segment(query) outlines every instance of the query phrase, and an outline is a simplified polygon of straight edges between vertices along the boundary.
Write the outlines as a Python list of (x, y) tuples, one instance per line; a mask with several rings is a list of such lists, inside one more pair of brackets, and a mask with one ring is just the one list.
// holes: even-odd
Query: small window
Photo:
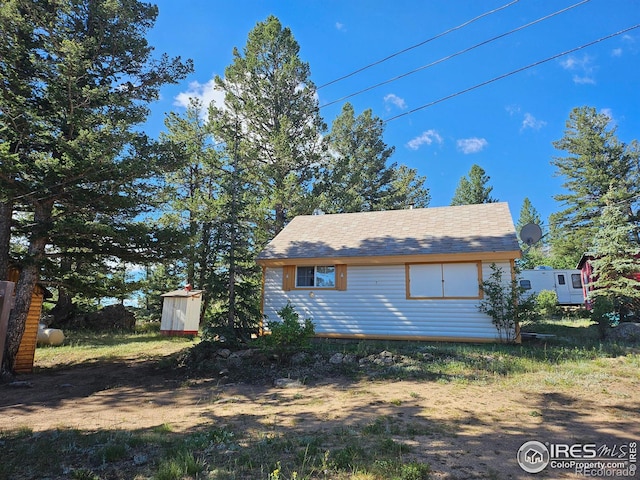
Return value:
[(571, 274), (572, 287), (575, 289), (582, 289), (582, 285), (581, 278), (580, 274)]
[(520, 287), (525, 290), (530, 290), (532, 289), (531, 282), (530, 280), (520, 280)]
[(296, 270), (296, 287), (301, 288), (335, 288), (335, 266), (299, 266)]
[(565, 285), (566, 283), (564, 274), (558, 274), (558, 284), (561, 285)]

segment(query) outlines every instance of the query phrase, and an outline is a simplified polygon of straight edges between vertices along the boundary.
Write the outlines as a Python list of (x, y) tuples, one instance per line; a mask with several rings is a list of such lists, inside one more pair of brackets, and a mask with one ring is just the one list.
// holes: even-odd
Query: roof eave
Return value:
[(509, 251), (479, 252), (447, 253), (377, 256), (356, 256), (344, 257), (338, 256), (295, 258), (282, 257), (274, 258), (262, 258), (257, 260), (257, 263), (262, 266), (275, 267), (289, 265), (296, 265), (301, 266), (308, 265), (331, 264), (364, 265), (393, 265), (411, 263), (461, 262), (472, 261), (501, 261), (514, 260), (522, 256), (521, 250), (511, 250)]

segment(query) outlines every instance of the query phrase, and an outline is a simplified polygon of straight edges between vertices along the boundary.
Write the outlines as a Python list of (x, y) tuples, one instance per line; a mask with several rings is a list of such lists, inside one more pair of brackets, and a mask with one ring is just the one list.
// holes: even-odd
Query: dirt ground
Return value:
[[(621, 444), (640, 440), (640, 411), (637, 379), (611, 384), (605, 377), (600, 384), (572, 390), (551, 387), (542, 382), (529, 381), (523, 386), (502, 382), (484, 385), (448, 383), (432, 381), (354, 380), (346, 377), (326, 378), (291, 388), (277, 388), (269, 384), (246, 383), (239, 381), (227, 383), (205, 378), (187, 380), (177, 372), (158, 368), (156, 362), (126, 361), (65, 368), (20, 376), (18, 386), (0, 385), (0, 431), (28, 427), (35, 432), (59, 428), (70, 428), (82, 430), (115, 429), (131, 430), (170, 424), (173, 431), (180, 432), (208, 425), (287, 432), (321, 432), (336, 428), (369, 423), (382, 416), (433, 431), (431, 435), (410, 438), (417, 460), (430, 463), (435, 479), (494, 478), (529, 479), (535, 476), (523, 471), (516, 461), (517, 450), (525, 442), (531, 440), (555, 443)], [(540, 478), (582, 478), (565, 472), (546, 470), (536, 476)]]

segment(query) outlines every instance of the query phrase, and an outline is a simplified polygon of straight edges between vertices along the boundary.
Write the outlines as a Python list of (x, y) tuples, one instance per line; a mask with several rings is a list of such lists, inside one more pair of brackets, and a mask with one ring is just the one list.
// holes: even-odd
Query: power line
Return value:
[(515, 0), (511, 2), (495, 9), (482, 14), (455, 27), (449, 29), (428, 39), (399, 51), (379, 60), (369, 64), (354, 71), (317, 87), (318, 90), (355, 75), (372, 67), (380, 64), (390, 59), (433, 41), (446, 35), (462, 28), (486, 16), (490, 15), (513, 5), (520, 0)]
[(533, 21), (511, 30), (456, 52), (410, 71), (387, 80), (360, 90), (356, 92), (324, 104), (320, 108), (326, 107), (353, 97), (408, 76), (423, 70), (434, 66), (487, 44), (510, 35), (536, 24), (560, 14), (584, 4), (591, 0), (582, 0), (582, 1)]
[(574, 48), (533, 63), (493, 78), (486, 81), (444, 97), (406, 112), (393, 116), (383, 121), (387, 123), (404, 116), (409, 115), (418, 111), (432, 106), (455, 97), (497, 81), (558, 58), (575, 52), (635, 29), (639, 28), (640, 24), (635, 25), (627, 28)]

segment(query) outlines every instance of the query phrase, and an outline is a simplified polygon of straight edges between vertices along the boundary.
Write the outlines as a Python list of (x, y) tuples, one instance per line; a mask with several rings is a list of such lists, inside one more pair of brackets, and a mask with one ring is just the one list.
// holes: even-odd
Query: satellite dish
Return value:
[(520, 231), (520, 238), (522, 242), (529, 246), (531, 246), (538, 242), (542, 236), (542, 231), (539, 225), (532, 223), (527, 223)]

